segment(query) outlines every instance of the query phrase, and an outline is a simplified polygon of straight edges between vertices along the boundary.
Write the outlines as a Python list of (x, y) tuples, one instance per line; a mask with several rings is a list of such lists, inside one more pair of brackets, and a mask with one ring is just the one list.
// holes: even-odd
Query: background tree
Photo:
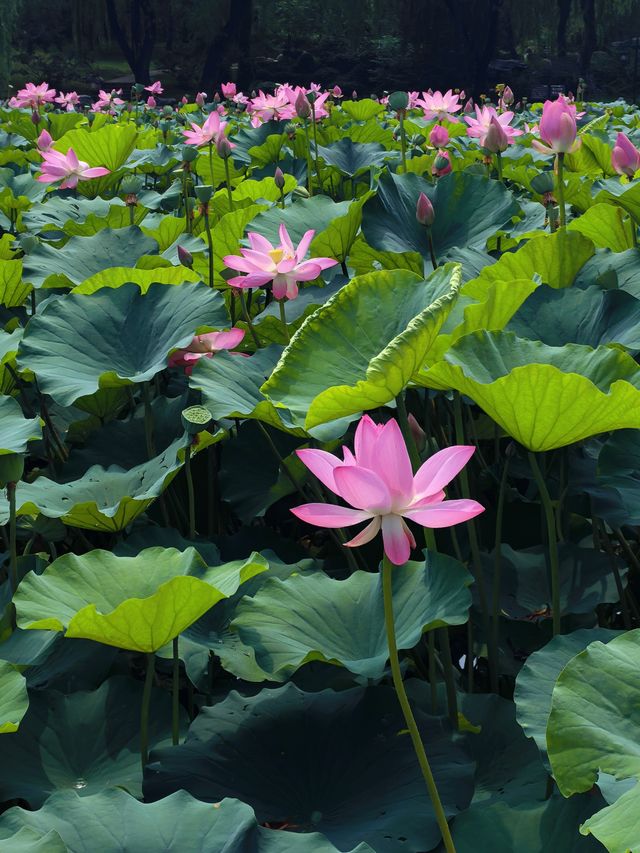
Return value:
[(156, 40), (156, 11), (159, 4), (153, 0), (130, 0), (125, 4), (126, 8), (119, 10), (116, 0), (106, 0), (106, 7), (111, 31), (125, 58), (137, 82), (144, 83), (150, 83), (150, 67)]
[(12, 48), (12, 42), (19, 4), (18, 0), (0, 0), (0, 97), (5, 97), (8, 91)]

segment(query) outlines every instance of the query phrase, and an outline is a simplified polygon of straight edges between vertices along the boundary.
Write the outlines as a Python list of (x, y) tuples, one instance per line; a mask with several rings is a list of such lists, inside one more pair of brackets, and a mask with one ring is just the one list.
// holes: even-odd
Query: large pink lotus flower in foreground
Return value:
[(190, 375), (197, 361), (203, 357), (210, 358), (217, 352), (224, 350), (230, 350), (234, 348), (243, 340), (245, 333), (243, 329), (233, 328), (227, 331), (212, 332), (195, 336), (186, 348), (179, 349), (171, 354), (168, 360), (168, 367), (183, 366), (186, 374)]
[(83, 181), (109, 174), (109, 169), (102, 167), (94, 167), (90, 168), (88, 164), (78, 159), (74, 150), (70, 147), (66, 154), (53, 150), (42, 152), (43, 161), (41, 174), (37, 176), (37, 181), (48, 183), (61, 182), (59, 189), (75, 188), (79, 181)]
[(383, 425), (377, 425), (366, 414), (359, 422), (355, 435), (354, 453), (343, 446), (343, 460), (327, 452), (313, 449), (295, 451), (306, 466), (326, 487), (346, 501), (351, 507), (319, 503), (306, 504), (290, 510), (301, 520), (320, 527), (341, 528), (367, 521), (367, 526), (345, 545), (356, 547), (371, 541), (382, 529), (384, 552), (394, 565), (405, 564), (416, 544), (405, 518), (430, 529), (448, 527), (469, 520), (484, 511), (484, 507), (473, 500), (445, 500), (444, 487), (460, 472), (476, 448), (467, 446), (455, 446), (441, 450), (428, 459), (414, 476), (408, 452), (397, 421), (393, 418)]
[(318, 277), (322, 271), (337, 264), (337, 260), (326, 257), (320, 257), (304, 260), (315, 233), (312, 229), (304, 234), (297, 247), (294, 247), (285, 225), (281, 224), (279, 230), (280, 243), (276, 248), (265, 238), (259, 234), (252, 232), (248, 234), (250, 249), (241, 249), (241, 256), (231, 255), (224, 257), (223, 261), (228, 268), (248, 274), (231, 278), (228, 282), (231, 286), (241, 288), (256, 288), (272, 282), (273, 296), (277, 299), (295, 299), (298, 294), (298, 282), (312, 280)]
[(514, 115), (513, 111), (508, 111), (498, 114), (494, 107), (489, 106), (481, 107), (477, 108), (475, 118), (470, 116), (464, 116), (464, 120), (469, 126), (466, 133), (470, 137), (478, 138), (481, 146), (485, 148), (485, 140), (493, 118), (499, 123), (507, 138), (509, 144), (512, 143), (515, 137), (522, 135), (523, 131), (515, 128), (510, 125)]
[(423, 92), (423, 99), (416, 99), (416, 105), (422, 107), (425, 118), (441, 120), (447, 119), (456, 123), (458, 119), (453, 114), (462, 108), (459, 102), (459, 94), (454, 94), (450, 88), (443, 95), (440, 91), (432, 92)]
[(543, 154), (574, 153), (579, 147), (582, 141), (577, 137), (576, 114), (576, 107), (568, 103), (562, 96), (555, 101), (545, 101), (541, 118), (539, 124), (539, 131), (542, 142), (537, 140), (532, 140), (532, 146)]
[(612, 153), (611, 158), (612, 166), (619, 175), (625, 174), (631, 179), (640, 168), (640, 151), (636, 148), (628, 137), (623, 133), (619, 132)]
[(223, 132), (226, 126), (226, 122), (222, 121), (218, 112), (212, 111), (208, 116), (202, 127), (191, 121), (191, 130), (184, 130), (185, 144), (200, 147), (205, 145), (215, 143), (216, 137)]
[(48, 83), (44, 82), (38, 85), (28, 82), (23, 89), (19, 90), (14, 98), (11, 99), (11, 106), (22, 107), (28, 107), (33, 110), (37, 110), (45, 104), (53, 102), (56, 95), (56, 90), (48, 88)]

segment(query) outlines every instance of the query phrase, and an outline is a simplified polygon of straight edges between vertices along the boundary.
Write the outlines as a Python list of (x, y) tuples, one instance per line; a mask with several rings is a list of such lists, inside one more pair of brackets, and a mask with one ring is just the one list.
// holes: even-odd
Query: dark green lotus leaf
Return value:
[[(142, 774), (139, 749), (140, 705), (142, 697), (142, 682), (123, 676), (114, 676), (93, 692), (77, 692), (67, 696), (56, 691), (32, 692), (28, 711), (18, 733), (8, 740), (3, 750), (4, 772), (0, 781), (0, 796), (5, 800), (20, 798), (36, 809), (56, 790), (75, 790), (82, 796), (94, 794), (106, 788), (118, 786), (137, 797), (141, 795)], [(171, 744), (171, 698), (166, 692), (156, 691), (152, 699), (150, 719), (150, 742), (165, 746)]]
[(604, 344), (616, 343), (632, 351), (640, 350), (640, 300), (621, 290), (604, 290), (600, 287), (593, 286), (582, 289), (574, 287), (556, 291), (543, 285), (529, 297), (511, 321), (508, 328), (520, 337), (541, 341), (549, 346), (560, 347), (569, 342), (595, 347)]
[(12, 664), (0, 659), (0, 734), (17, 731), (29, 704), (25, 678)]
[(288, 408), (299, 423), (309, 431), (320, 425), (389, 403), (401, 392), (422, 364), (456, 298), (460, 285), (460, 268), (454, 264), (435, 271), (426, 281), (414, 273), (404, 270), (380, 271), (355, 278), (307, 319), (283, 354), (273, 373), (261, 391), (279, 407)]
[(14, 596), (18, 625), (23, 628), (64, 631), (69, 638), (84, 638), (121, 648), (147, 653), (155, 651), (169, 642), (219, 601), (235, 593), (241, 584), (268, 568), (267, 562), (256, 553), (247, 559), (209, 568), (192, 547), (183, 552), (172, 549), (149, 548), (134, 557), (117, 557), (109, 552), (96, 550), (79, 557), (71, 554), (58, 558), (39, 576), (32, 573), (25, 577)]
[[(302, 288), (295, 300), (287, 302), (286, 311), (286, 316), (289, 338), (294, 334), (308, 316), (335, 294), (349, 281), (342, 276), (336, 276), (333, 281), (322, 287), (313, 285)], [(253, 322), (262, 344), (276, 343), (284, 346), (289, 342), (281, 320), (279, 304), (274, 300), (254, 318)], [(236, 325), (247, 328), (243, 321), (239, 321)]]
[(596, 473), (596, 487), (612, 493), (616, 500), (617, 510), (611, 520), (616, 526), (640, 524), (640, 434), (635, 430), (620, 430), (611, 435), (604, 444), (598, 458)]
[(351, 178), (360, 172), (382, 165), (386, 160), (398, 158), (398, 152), (390, 151), (378, 143), (354, 143), (347, 136), (326, 146), (318, 146), (318, 153), (326, 165), (335, 167), (343, 174)]
[(23, 454), (27, 452), (28, 442), (42, 437), (41, 419), (37, 417), (29, 419), (24, 417), (20, 404), (13, 397), (0, 396), (0, 455), (11, 453)]
[[(18, 830), (27, 827), (41, 833), (51, 830), (58, 833), (71, 853), (103, 853), (119, 851), (130, 853), (159, 853), (163, 851), (181, 850), (190, 853), (337, 853), (336, 848), (319, 834), (299, 835), (294, 832), (278, 832), (258, 826), (252, 807), (237, 800), (225, 799), (214, 806), (198, 801), (182, 790), (157, 803), (143, 804), (122, 790), (114, 789), (83, 798), (71, 791), (55, 792), (39, 811), (29, 812), (17, 807), (9, 810), (0, 819), (0, 837), (13, 841)], [(367, 845), (359, 844), (350, 853), (374, 853)]]
[(423, 191), (430, 199), (435, 209), (435, 220), (431, 229), (435, 253), (439, 260), (452, 247), (467, 247), (484, 249), (488, 237), (507, 225), (520, 208), (514, 197), (501, 183), (482, 176), (461, 172), (454, 172), (438, 180), (435, 186), (420, 176), (410, 173), (400, 175), (387, 170), (380, 178), (376, 196), (365, 203), (362, 226), (365, 238), (370, 245), (377, 249), (394, 252), (414, 251), (429, 258), (429, 247), (426, 228), (416, 221), (416, 205), (419, 194)]
[[(277, 690), (265, 690), (253, 697), (243, 697), (234, 691), (214, 707), (204, 708), (192, 726), (184, 746), (152, 752), (143, 787), (147, 798), (153, 800), (182, 787), (204, 801), (217, 802), (222, 794), (233, 795), (254, 807), (258, 821), (285, 822), (303, 832), (320, 831), (343, 851), (364, 840), (379, 853), (432, 849), (440, 836), (409, 737), (399, 732), (405, 728), (393, 689), (384, 687), (305, 693), (291, 683)], [(453, 745), (443, 721), (417, 711), (417, 716), (446, 813), (452, 815), (465, 807), (471, 796), (472, 767), (458, 746)], [(264, 785), (264, 778), (274, 779), (277, 772), (278, 784)], [(372, 772), (372, 755), (376, 772)]]
[[(28, 690), (57, 690), (67, 693), (83, 690), (97, 689), (108, 676), (113, 666), (117, 653), (115, 648), (88, 640), (68, 639), (58, 632), (39, 630), (33, 631), (16, 628), (9, 639), (0, 646), (0, 655), (23, 667)], [(29, 636), (33, 636), (33, 641), (29, 642)]]
[(634, 233), (636, 226), (630, 218), (618, 207), (606, 204), (595, 204), (579, 217), (573, 220), (567, 227), (568, 231), (578, 231), (591, 240), (597, 248), (607, 248), (614, 252), (623, 252), (634, 247)]
[[(48, 518), (59, 518), (67, 525), (91, 530), (113, 532), (125, 529), (138, 516), (145, 511), (171, 482), (183, 465), (187, 437), (183, 436), (171, 444), (163, 453), (144, 463), (127, 470), (115, 466), (105, 469), (98, 465), (90, 467), (81, 478), (67, 483), (58, 483), (42, 475), (32, 483), (21, 481), (16, 490), (17, 511), (19, 515), (34, 515), (41, 513)], [(198, 433), (198, 441), (191, 452), (199, 452), (219, 440), (225, 433), (221, 431), (214, 436), (207, 432)], [(0, 524), (8, 521), (8, 502), (0, 495)]]
[(25, 826), (14, 835), (4, 840), (0, 839), (0, 853), (68, 853), (69, 848), (64, 843), (58, 833), (54, 830), (40, 832)]
[(419, 375), (420, 382), (430, 387), (444, 389), (453, 388), (470, 397), (509, 434), (530, 450), (540, 451), (558, 448), (602, 432), (629, 427), (640, 427), (640, 370), (634, 360), (626, 353), (603, 346), (594, 349), (576, 344), (554, 347), (516, 337), (513, 333), (479, 331), (465, 336), (446, 352), (445, 359)]
[[(354, 674), (373, 679), (382, 678), (387, 665), (388, 653), (382, 599), (381, 574), (358, 571), (345, 580), (335, 580), (322, 573), (309, 576), (294, 575), (283, 580), (268, 579), (255, 596), (239, 603), (231, 628), (245, 645), (254, 648), (257, 663), (275, 681), (284, 681), (300, 666), (313, 660), (321, 660), (342, 665)], [(457, 625), (466, 623), (471, 598), (467, 587), (473, 580), (461, 563), (444, 555), (427, 553), (423, 563), (410, 562), (394, 570), (393, 577), (397, 642), (400, 649), (412, 649), (425, 631), (446, 625)]]
[(22, 279), (22, 260), (2, 259), (0, 262), (0, 304), (6, 308), (18, 307), (23, 304), (31, 289), (31, 285), (24, 283)]
[(560, 635), (553, 638), (542, 648), (533, 652), (527, 659), (526, 663), (517, 677), (514, 698), (517, 710), (518, 721), (526, 735), (534, 740), (546, 762), (546, 730), (551, 707), (553, 689), (560, 673), (566, 664), (593, 641), (607, 642), (617, 636), (620, 632), (599, 628), (579, 630), (566, 635)]
[(51, 276), (61, 276), (72, 285), (79, 284), (92, 275), (112, 267), (135, 266), (137, 260), (144, 255), (157, 253), (158, 247), (156, 241), (144, 235), (136, 225), (116, 230), (104, 229), (91, 237), (73, 237), (60, 249), (41, 243), (28, 253), (23, 260), (23, 279), (35, 287), (41, 287)]
[(633, 248), (624, 252), (613, 253), (608, 250), (598, 250), (594, 256), (583, 266), (574, 282), (574, 286), (585, 287), (596, 284), (604, 289), (619, 289), (629, 293), (636, 298), (640, 298), (640, 253)]
[(21, 369), (29, 368), (36, 374), (40, 388), (63, 405), (69, 405), (81, 396), (93, 394), (100, 387), (147, 381), (166, 366), (170, 349), (188, 344), (199, 327), (224, 328), (229, 323), (221, 295), (202, 284), (190, 283), (177, 286), (152, 284), (144, 295), (136, 284), (125, 284), (115, 290), (105, 288), (91, 295), (70, 294), (63, 299), (51, 300), (30, 322), (21, 343), (19, 362)]
[(22, 222), (29, 232), (37, 234), (46, 229), (50, 229), (64, 231), (65, 226), (69, 223), (82, 224), (90, 217), (99, 218), (107, 217), (111, 208), (115, 206), (124, 206), (123, 202), (119, 199), (106, 200), (99, 197), (91, 199), (56, 196), (47, 199), (46, 205), (35, 207), (23, 214)]

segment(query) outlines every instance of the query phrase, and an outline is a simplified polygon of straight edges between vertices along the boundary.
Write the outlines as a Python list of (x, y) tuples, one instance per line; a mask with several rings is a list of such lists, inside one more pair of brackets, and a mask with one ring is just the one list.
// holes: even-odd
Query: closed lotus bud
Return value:
[(611, 157), (612, 166), (619, 175), (626, 174), (630, 179), (634, 176), (636, 171), (640, 168), (640, 153), (627, 136), (619, 131)]
[(209, 202), (213, 194), (213, 187), (210, 185), (200, 185), (195, 187), (194, 191), (197, 198), (201, 203), (205, 204)]
[(507, 135), (502, 126), (494, 115), (492, 116), (488, 130), (484, 138), (483, 147), (487, 150), (494, 154), (505, 151), (509, 144)]
[(214, 95), (213, 100), (216, 105), (217, 105), (220, 103), (221, 99), (219, 93), (216, 92)]
[(307, 189), (303, 185), (299, 185), (292, 190), (293, 194), (304, 198), (309, 198), (309, 193)]
[(426, 445), (426, 434), (412, 413), (409, 413), (407, 420), (411, 434), (413, 438), (419, 453), (422, 453)]
[(475, 110), (474, 104), (472, 98), (469, 98), (466, 102), (463, 111), (465, 114), (469, 114)]
[(0, 488), (6, 488), (8, 483), (16, 483), (21, 479), (24, 469), (24, 455), (17, 453), (6, 453), (0, 455)]
[(188, 104), (189, 102), (189, 101), (186, 95), (183, 95), (182, 99), (181, 97), (181, 104), (184, 105)]
[(51, 136), (45, 128), (37, 138), (37, 146), (40, 152), (46, 152), (50, 150), (53, 144), (53, 140)]
[(507, 84), (503, 91), (502, 95), (502, 99), (505, 105), (509, 106), (509, 105), (513, 104), (514, 100), (514, 95), (512, 90)]
[(432, 168), (432, 174), (441, 177), (451, 172), (452, 168), (449, 154), (447, 150), (440, 149), (438, 154), (435, 159)]
[(446, 128), (438, 124), (436, 124), (430, 132), (429, 137), (430, 144), (437, 148), (445, 147), (449, 141), (449, 134)]
[(155, 108), (157, 105), (156, 99), (152, 96), (149, 96), (146, 103), (149, 108)]
[(205, 103), (207, 95), (207, 93), (205, 92), (198, 92), (195, 98), (195, 102), (199, 107), (203, 107)]
[(358, 96), (358, 94), (356, 90), (354, 89), (351, 96), (352, 100), (357, 100)]
[(33, 124), (37, 126), (40, 122), (41, 121), (41, 117), (38, 111), (34, 110), (31, 115), (31, 119)]
[(181, 265), (186, 267), (192, 270), (193, 264), (193, 257), (191, 253), (183, 247), (179, 245), (177, 249), (178, 258)]
[(215, 140), (216, 151), (221, 158), (227, 160), (231, 155), (231, 144), (224, 133), (218, 133)]
[(285, 179), (284, 174), (280, 168), (281, 167), (276, 167), (274, 174), (274, 181), (278, 189), (282, 191), (285, 185)]
[(435, 217), (435, 212), (431, 201), (425, 193), (420, 192), (416, 206), (416, 220), (422, 225), (429, 227), (433, 224)]
[(390, 94), (388, 100), (388, 104), (391, 109), (397, 112), (403, 111), (407, 109), (409, 102), (409, 97), (407, 92), (397, 91)]
[(311, 106), (304, 92), (300, 89), (295, 101), (295, 110), (298, 117), (304, 119), (310, 118), (311, 110)]

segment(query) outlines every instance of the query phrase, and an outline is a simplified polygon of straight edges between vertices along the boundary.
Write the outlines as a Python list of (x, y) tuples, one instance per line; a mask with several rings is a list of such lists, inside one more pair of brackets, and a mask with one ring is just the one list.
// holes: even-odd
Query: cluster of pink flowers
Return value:
[(499, 114), (493, 106), (481, 106), (476, 109), (475, 118), (465, 114), (464, 120), (469, 126), (467, 130), (468, 137), (478, 138), (481, 146), (493, 152), (504, 151), (508, 145), (513, 143), (514, 139), (523, 134), (523, 131), (510, 126), (515, 114), (511, 111), (505, 111)]
[(318, 120), (328, 117), (329, 113), (326, 104), (328, 98), (342, 98), (342, 91), (339, 87), (335, 87), (331, 90), (322, 91), (322, 87), (316, 83), (311, 83), (309, 88), (298, 86), (294, 87), (287, 83), (277, 86), (273, 94), (269, 94), (260, 90), (257, 96), (246, 101), (246, 108), (251, 117), (251, 124), (256, 127), (269, 120), (290, 120), (296, 117), (296, 101), (301, 94), (305, 97), (312, 92), (315, 96), (311, 116)]
[(116, 114), (116, 107), (124, 105), (125, 101), (119, 96), (122, 95), (122, 88), (108, 93), (104, 90), (99, 90), (98, 100), (92, 104), (92, 110), (95, 112), (107, 112), (112, 114)]
[[(211, 144), (216, 146), (219, 141), (225, 134), (225, 130), (227, 123), (220, 118), (220, 113), (214, 110), (210, 113), (205, 121), (201, 126), (194, 122), (191, 122), (191, 129), (183, 131), (183, 135), (185, 138), (185, 144), (200, 147)], [(235, 146), (227, 140), (228, 147), (232, 148)]]

